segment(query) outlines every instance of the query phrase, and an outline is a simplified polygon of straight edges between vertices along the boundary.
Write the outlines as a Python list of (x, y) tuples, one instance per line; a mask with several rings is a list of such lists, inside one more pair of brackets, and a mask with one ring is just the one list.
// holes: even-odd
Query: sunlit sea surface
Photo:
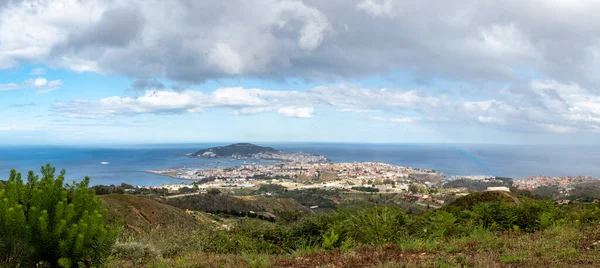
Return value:
[[(600, 146), (490, 145), (454, 144), (351, 144), (317, 143), (259, 143), (258, 145), (271, 147), (288, 152), (295, 152), (299, 151), (324, 155), (334, 162), (372, 161), (398, 165), (434, 169), (448, 175), (492, 175), (519, 178), (540, 175), (558, 176), (569, 175), (588, 175), (600, 178)], [(143, 172), (148, 169), (161, 169), (179, 166), (195, 165), (199, 168), (230, 166), (243, 164), (244, 160), (232, 161), (228, 159), (207, 159), (189, 158), (181, 155), (205, 148), (224, 144), (207, 143), (201, 144), (86, 147), (0, 146), (0, 179), (7, 179), (10, 169), (14, 168), (23, 173), (29, 170), (38, 171), (41, 165), (50, 163), (58, 168), (67, 170), (67, 180), (80, 180), (86, 175), (91, 177), (92, 184), (119, 184), (123, 182), (135, 185), (147, 186), (183, 182), (176, 179)], [(258, 161), (245, 160), (250, 163)], [(110, 164), (100, 164), (106, 161)]]

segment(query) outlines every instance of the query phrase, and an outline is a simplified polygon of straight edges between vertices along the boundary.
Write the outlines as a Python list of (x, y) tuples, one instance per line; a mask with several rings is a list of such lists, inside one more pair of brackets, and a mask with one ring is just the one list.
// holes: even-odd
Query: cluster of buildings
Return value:
[(306, 163), (327, 163), (330, 161), (326, 157), (322, 155), (310, 154), (301, 152), (293, 153), (261, 153), (253, 154), (253, 158), (264, 160), (273, 160), (285, 162)]
[(457, 176), (452, 176), (448, 178), (449, 181), (456, 180), (470, 180), (486, 182), (490, 182), (496, 180), (496, 178), (495, 176), (485, 175), (455, 175)]
[[(276, 161), (286, 162), (305, 163), (328, 163), (330, 162), (325, 156), (321, 155), (312, 154), (301, 152), (288, 153), (280, 152), (259, 152), (261, 153), (256, 153), (249, 156), (245, 156), (240, 154), (234, 154), (229, 157), (237, 160), (244, 159), (272, 160)], [(207, 151), (197, 156), (199, 157), (204, 158), (219, 158), (219, 155), (212, 151)], [(191, 153), (186, 155), (191, 156)]]
[(272, 165), (258, 165), (254, 164), (223, 168), (185, 169), (148, 170), (148, 172), (169, 176), (181, 179), (194, 180), (201, 180), (214, 177), (213, 181), (238, 182), (257, 180), (263, 180), (271, 178), (284, 178), (295, 179), (300, 177), (317, 178), (323, 178), (324, 174), (328, 174), (326, 181), (347, 180), (406, 180), (412, 175), (421, 175), (426, 174), (443, 178), (444, 175), (431, 170), (397, 166), (383, 163), (369, 162), (343, 163), (312, 163), (289, 162), (285, 163)]
[(588, 176), (563, 176), (559, 177), (541, 176), (536, 176), (528, 178), (522, 179), (517, 179), (513, 180), (513, 185), (518, 188), (522, 190), (532, 190), (539, 187), (546, 186), (553, 186), (566, 187), (575, 184), (590, 182), (594, 182), (598, 180)]
[[(182, 179), (205, 182), (194, 186), (198, 188), (248, 188), (264, 183), (271, 183), (280, 184), (291, 189), (321, 188), (326, 189), (350, 189), (357, 186), (367, 186), (379, 189), (380, 192), (398, 192), (407, 191), (410, 184), (416, 183), (427, 187), (435, 184), (422, 178), (431, 178), (438, 182), (443, 179), (444, 175), (433, 170), (397, 166), (383, 163), (371, 162), (337, 163), (311, 163), (288, 162), (279, 164), (269, 165), (246, 164), (241, 166), (221, 168), (208, 168), (202, 169), (176, 168), (161, 170), (148, 170), (148, 172)], [(188, 184), (157, 186), (175, 192), (184, 187), (192, 187)]]

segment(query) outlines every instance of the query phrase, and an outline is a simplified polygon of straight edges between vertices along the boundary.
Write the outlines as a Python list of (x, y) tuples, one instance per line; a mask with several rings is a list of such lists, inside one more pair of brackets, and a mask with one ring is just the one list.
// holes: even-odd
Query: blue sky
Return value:
[[(589, 34), (600, 30), (600, 20), (591, 12), (597, 4), (578, 1), (501, 1), (487, 6), (474, 1), (439, 2), (422, 0), (418, 4), (396, 0), (320, 1), (273, 0), (229, 3), (206, 1), (200, 3), (121, 1), (75, 1), (69, 0), (21, 2), (8, 0), (0, 4), (0, 144), (84, 144), (179, 143), (237, 141), (267, 141), (469, 143), (566, 144), (597, 143), (600, 129), (600, 97), (597, 89), (600, 40)], [(547, 14), (560, 17), (560, 24)]]

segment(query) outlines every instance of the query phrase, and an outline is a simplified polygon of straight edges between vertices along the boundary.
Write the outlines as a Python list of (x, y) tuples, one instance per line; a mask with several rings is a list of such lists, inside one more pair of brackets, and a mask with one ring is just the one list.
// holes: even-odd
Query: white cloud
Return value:
[(114, 96), (95, 101), (81, 100), (56, 104), (53, 110), (75, 117), (90, 117), (128, 115), (148, 113), (177, 113), (200, 112), (210, 108), (225, 108), (232, 109), (236, 115), (251, 114), (275, 111), (285, 116), (311, 118), (315, 106), (331, 106), (338, 107), (344, 111), (365, 112), (380, 108), (397, 109), (408, 109), (418, 106), (428, 107), (437, 105), (440, 100), (414, 91), (407, 91), (387, 89), (370, 89), (351, 87), (347, 85), (318, 87), (305, 92), (253, 89), (238, 87), (216, 89), (210, 94), (205, 94), (199, 91), (189, 90), (178, 92), (162, 90), (146, 91), (143, 96), (135, 97), (122, 97)]
[(38, 78), (25, 80), (23, 83), (19, 84), (16, 83), (0, 84), (0, 91), (16, 90), (23, 89), (36, 89), (36, 93), (39, 94), (47, 93), (51, 91), (55, 90), (61, 87), (63, 83), (59, 80), (53, 80), (49, 81), (45, 78), (39, 77)]
[[(274, 112), (288, 117), (311, 118), (317, 108), (332, 107), (337, 111), (357, 113), (357, 117), (362, 113), (377, 111), (381, 115), (370, 119), (398, 123), (437, 122), (454, 122), (468, 124), (481, 124), (510, 131), (575, 132), (579, 131), (596, 132), (600, 131), (600, 99), (592, 92), (574, 84), (564, 84), (551, 80), (533, 81), (529, 86), (532, 93), (539, 95), (534, 102), (512, 96), (504, 99), (468, 100), (444, 95), (435, 97), (418, 90), (380, 89), (362, 88), (346, 84), (316, 87), (306, 91), (288, 91), (253, 89), (238, 87), (217, 89), (208, 94), (192, 90), (177, 92), (163, 90), (157, 91), (148, 91), (141, 97), (122, 97), (114, 96), (95, 101), (82, 100), (55, 104), (53, 111), (72, 117), (96, 118), (110, 116), (145, 114), (174, 114), (203, 112), (208, 109), (229, 109), (236, 115), (247, 115)], [(407, 113), (416, 115), (408, 117), (400, 115)]]
[(314, 108), (310, 107), (300, 107), (302, 108), (296, 107), (282, 107), (277, 110), (278, 113), (289, 117), (308, 118), (312, 117), (312, 113), (314, 112)]
[(389, 16), (393, 14), (393, 8), (394, 0), (363, 0), (356, 5), (357, 9), (362, 10), (372, 15), (377, 16)]
[(342, 108), (344, 109), (339, 109), (335, 111), (341, 112), (345, 112), (360, 113), (367, 113), (380, 112), (377, 110), (366, 109), (348, 108)]
[(44, 78), (36, 78), (32, 83), (34, 87), (42, 87), (47, 85), (48, 83), (48, 81)]
[(212, 99), (211, 103), (217, 106), (231, 106), (233, 107), (238, 106), (242, 107), (247, 106), (260, 106), (265, 104), (261, 96), (263, 90), (257, 89), (246, 89), (239, 87), (233, 88), (221, 88), (214, 91), (212, 95)]
[(498, 124), (500, 125), (505, 123), (505, 121), (501, 118), (499, 118), (491, 116), (478, 116), (478, 120), (483, 123), (494, 124)]
[(571, 127), (562, 125), (548, 124), (540, 124), (542, 127), (552, 132), (559, 133), (566, 133), (573, 132), (575, 129)]
[[(312, 52), (319, 47), (331, 31), (328, 19), (321, 11), (300, 0), (264, 0), (251, 2), (239, 0), (234, 2), (206, 1), (184, 4), (180, 2), (154, 1), (149, 5), (147, 1), (131, 0), (118, 2), (108, 1), (90, 1), (56, 0), (31, 3), (17, 1), (9, 4), (0, 15), (0, 68), (14, 67), (21, 62), (32, 61), (43, 63), (55, 67), (63, 67), (80, 72), (86, 71), (125, 74), (141, 78), (149, 76), (166, 77), (176, 80), (197, 82), (205, 79), (233, 75), (266, 73), (287, 66), (294, 56)], [(132, 62), (129, 66), (122, 65), (123, 60)], [(179, 68), (184, 60), (187, 68)]]
[(418, 118), (414, 117), (394, 117), (390, 118), (382, 117), (372, 117), (373, 120), (384, 121), (394, 123), (414, 123), (419, 121), (423, 121)]
[(294, 77), (306, 79), (359, 78), (368, 75), (387, 75), (391, 69), (412, 72), (421, 82), (441, 77), (476, 82), (489, 81), (514, 82), (519, 76), (518, 68), (530, 69), (563, 83), (572, 81), (587, 87), (600, 82), (600, 72), (596, 67), (600, 62), (600, 41), (596, 36), (600, 26), (600, 18), (592, 11), (600, 9), (600, 2), (534, 0), (530, 1), (501, 0), (490, 3), (472, 0), (456, 1), (441, 1), (425, 0), (412, 3), (396, 0), (321, 1), (313, 0), (266, 0), (225, 2), (212, 0), (187, 2), (149, 0), (99, 1), (56, 0), (52, 1), (8, 1), (0, 15), (0, 68), (10, 68), (28, 62), (77, 71), (86, 71), (196, 83), (225, 77), (250, 76), (271, 79)]
[(18, 84), (12, 83), (9, 83), (5, 84), (0, 84), (0, 91), (4, 91), (20, 89), (22, 87)]
[(31, 70), (29, 74), (32, 75), (42, 75), (46, 73), (46, 70), (43, 68), (35, 68)]

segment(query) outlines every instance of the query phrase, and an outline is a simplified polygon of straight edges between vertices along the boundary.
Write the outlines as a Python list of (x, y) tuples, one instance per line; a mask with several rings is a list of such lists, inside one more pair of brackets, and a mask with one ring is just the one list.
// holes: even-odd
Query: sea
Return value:
[[(521, 178), (540, 175), (553, 176), (565, 176), (584, 175), (600, 178), (600, 146), (534, 145), (442, 144), (381, 144), (315, 143), (258, 143), (257, 145), (268, 146), (287, 152), (304, 152), (324, 155), (334, 162), (382, 162), (396, 165), (432, 169), (443, 173), (448, 177), (458, 175), (485, 175)], [(92, 185), (102, 184), (107, 185), (125, 183), (142, 186), (151, 186), (190, 182), (144, 172), (143, 170), (177, 167), (208, 168), (242, 165), (245, 160), (247, 163), (258, 162), (251, 160), (211, 159), (190, 158), (182, 155), (213, 146), (228, 145), (225, 143), (201, 143), (195, 144), (124, 145), (116, 146), (0, 146), (0, 180), (7, 178), (11, 168), (26, 174), (29, 169), (38, 172), (42, 165), (49, 163), (59, 170), (65, 168), (67, 181), (78, 181), (86, 176), (90, 176)]]

